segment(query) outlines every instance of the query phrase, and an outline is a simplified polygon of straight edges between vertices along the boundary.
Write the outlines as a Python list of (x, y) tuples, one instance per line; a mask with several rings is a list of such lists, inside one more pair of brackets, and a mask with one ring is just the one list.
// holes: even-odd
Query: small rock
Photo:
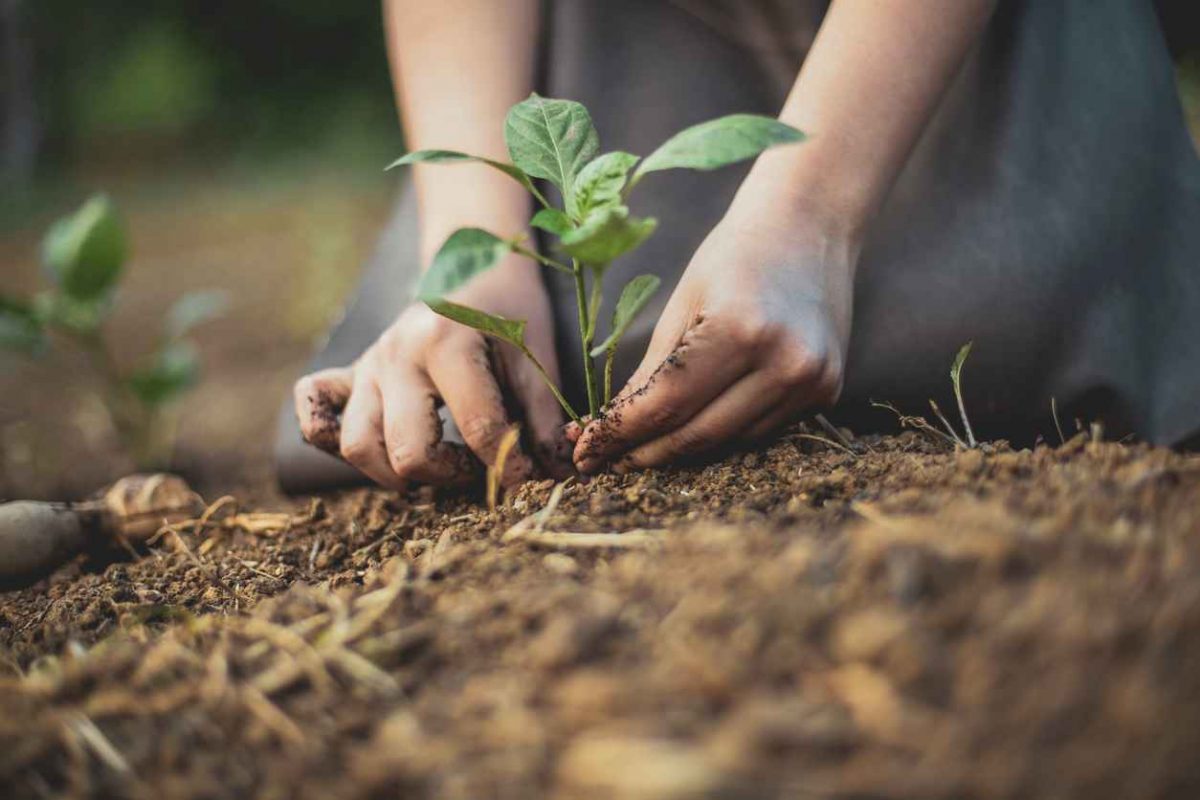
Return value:
[(831, 637), (831, 648), (835, 657), (841, 662), (873, 661), (879, 658), (886, 649), (908, 632), (909, 624), (901, 614), (885, 609), (867, 609), (842, 618), (835, 627)]
[(661, 738), (602, 733), (582, 736), (570, 743), (560, 761), (557, 778), (564, 796), (602, 797), (617, 800), (676, 800), (709, 796), (716, 793), (722, 782), (722, 774), (710, 764), (700, 749), (694, 746)]
[(569, 576), (579, 573), (579, 565), (575, 558), (565, 554), (559, 553), (548, 553), (542, 559), (543, 565), (550, 571), (560, 575)]
[(958, 452), (956, 459), (956, 464), (958, 469), (962, 472), (968, 475), (977, 475), (983, 471), (985, 464), (985, 457), (982, 451), (975, 449), (969, 449)]

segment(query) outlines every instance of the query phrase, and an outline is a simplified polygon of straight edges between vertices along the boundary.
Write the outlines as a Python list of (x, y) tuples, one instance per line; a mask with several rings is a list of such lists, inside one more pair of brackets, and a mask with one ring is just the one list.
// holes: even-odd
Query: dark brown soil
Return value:
[[(526, 484), (491, 513), (470, 498), (359, 492), (287, 508), (291, 521), (218, 509), (210, 524), (165, 535), (138, 561), (75, 564), (33, 588), (0, 596), (0, 640), (10, 676), (0, 679), (0, 782), (5, 797), (434, 797), (1193, 798), (1200, 788), (1200, 458), (1077, 437), (1061, 448), (1014, 451), (1002, 444), (959, 453), (913, 434), (853, 441), (853, 452), (794, 434), (764, 451), (693, 469), (614, 476), (568, 485), (552, 515), (528, 521), (550, 501), (553, 483)], [(624, 533), (617, 542), (587, 533)]]

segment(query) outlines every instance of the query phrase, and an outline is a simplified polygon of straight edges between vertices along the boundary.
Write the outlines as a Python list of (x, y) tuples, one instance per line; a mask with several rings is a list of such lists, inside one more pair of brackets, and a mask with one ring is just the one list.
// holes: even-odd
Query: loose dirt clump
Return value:
[(9, 797), (476, 797), (1183, 798), (1200, 793), (1200, 458), (1077, 437), (1061, 447), (1014, 451), (1002, 442), (956, 453), (914, 434), (825, 443), (798, 431), (766, 450), (695, 468), (598, 477), (587, 484), (528, 483), (492, 512), (465, 496), (355, 492), (262, 515), (220, 506), (206, 524), (177, 525), (137, 560), (82, 560), (37, 586), (2, 596), (0, 635), (10, 674), (0, 682), (0, 782)]

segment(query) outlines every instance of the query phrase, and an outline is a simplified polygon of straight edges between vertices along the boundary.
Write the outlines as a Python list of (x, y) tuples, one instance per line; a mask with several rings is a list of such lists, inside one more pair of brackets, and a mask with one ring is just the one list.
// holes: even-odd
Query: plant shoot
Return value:
[[(805, 134), (773, 118), (738, 113), (699, 124), (676, 134), (645, 158), (622, 151), (599, 153), (599, 137), (586, 108), (578, 102), (545, 98), (534, 94), (508, 111), (504, 133), (512, 163), (504, 163), (447, 150), (421, 150), (409, 153), (388, 167), (425, 163), (481, 162), (505, 173), (529, 191), (540, 207), (529, 223), (557, 240), (552, 258), (525, 247), (520, 237), (504, 236), (476, 228), (459, 229), (446, 239), (419, 285), (416, 296), (436, 313), (515, 346), (532, 361), (568, 415), (576, 421), (581, 418), (524, 343), (525, 320), (510, 320), (453, 302), (447, 297), (473, 277), (495, 265), (508, 253), (518, 253), (572, 277), (574, 282), (588, 414), (594, 415), (611, 400), (613, 360), (620, 340), (660, 286), (657, 276), (639, 275), (623, 288), (615, 305), (608, 335), (597, 345), (597, 323), (603, 308), (604, 275), (612, 262), (636, 249), (652, 235), (658, 224), (655, 219), (636, 217), (627, 204), (631, 192), (647, 174), (668, 169), (711, 170), (755, 157), (770, 147), (803, 141)], [(563, 205), (555, 207), (534, 183), (535, 179), (547, 181), (559, 190)], [(595, 358), (604, 357), (603, 379), (597, 377)]]

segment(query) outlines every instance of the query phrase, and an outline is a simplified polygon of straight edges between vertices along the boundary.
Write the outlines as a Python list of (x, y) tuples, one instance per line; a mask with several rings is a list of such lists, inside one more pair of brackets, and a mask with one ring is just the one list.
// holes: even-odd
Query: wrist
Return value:
[(810, 141), (793, 147), (767, 152), (758, 159), (740, 188), (734, 202), (755, 208), (757, 212), (788, 220), (826, 238), (847, 242), (855, 248), (861, 243), (879, 204), (876, 191), (870, 180), (857, 170), (841, 168), (835, 159), (826, 158)]
[(532, 200), (518, 183), (490, 168), (479, 171), (478, 165), (466, 164), (441, 169), (437, 175), (446, 178), (438, 183), (428, 180), (433, 175), (415, 174), (418, 202), (420, 250), (422, 267), (427, 268), (434, 256), (449, 236), (461, 228), (480, 228), (506, 240), (527, 233)]

